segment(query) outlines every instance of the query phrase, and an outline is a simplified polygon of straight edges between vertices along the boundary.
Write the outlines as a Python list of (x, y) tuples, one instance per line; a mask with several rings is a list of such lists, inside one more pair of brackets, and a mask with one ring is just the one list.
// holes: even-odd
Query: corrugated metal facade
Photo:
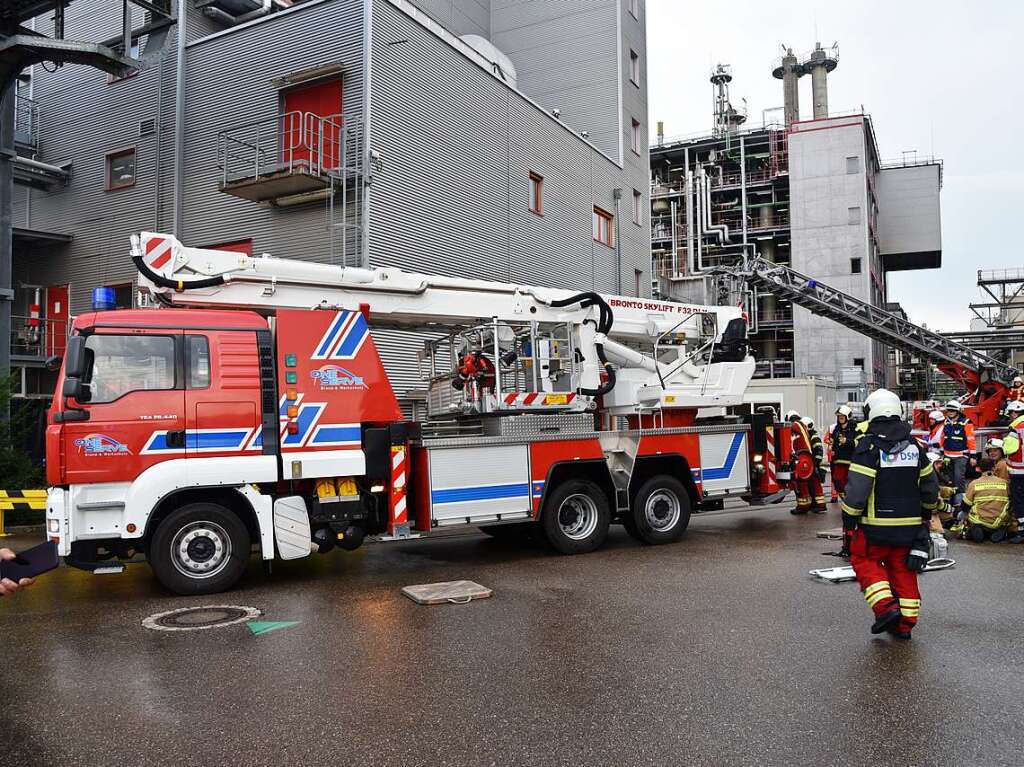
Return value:
[[(631, 187), (647, 190), (647, 162), (617, 164), (388, 0), (373, 0), (372, 147), (381, 157), (373, 178), (369, 243), (371, 263), (428, 271), (576, 288), (615, 289), (616, 251), (592, 240), (592, 204), (614, 211), (613, 189), (623, 189), (619, 225), (624, 275), (649, 262), (649, 230), (631, 223)], [(40, 159), (51, 162), (74, 160), (74, 176), (68, 187), (48, 193), (20, 190), (15, 223), (41, 229), (74, 233), (74, 241), (50, 261), (15, 257), (15, 282), (72, 285), (71, 313), (87, 310), (92, 287), (130, 281), (136, 275), (127, 255), (128, 235), (141, 229), (168, 230), (172, 220), (175, 49), (173, 30), (163, 52), (134, 77), (112, 84), (102, 72), (69, 67), (52, 74), (36, 70), (35, 95), (42, 111)], [(362, 121), (363, 13), (360, 0), (318, 2), (213, 36), (191, 40), (187, 52), (184, 241), (200, 245), (252, 238), (254, 251), (318, 261), (328, 260), (328, 227), (324, 203), (279, 209), (241, 200), (218, 191), (217, 134), (224, 129), (279, 113), (281, 96), (274, 79), (329, 63), (343, 70), (345, 121)], [(379, 344), (399, 392), (424, 388), (414, 369), (421, 338), (390, 332), (379, 334)], [(129, 146), (137, 150), (136, 186), (116, 192), (104, 191), (105, 154)], [(93, 39), (105, 36), (83, 26), (97, 8), (109, 6), (112, 0), (81, 1), (69, 8), (69, 32)], [(544, 175), (544, 216), (528, 212), (528, 173)], [(480, 27), (491, 14), (482, 0), (456, 4)], [(160, 115), (159, 134), (138, 137), (139, 120)], [(189, 23), (190, 35), (209, 32), (211, 21), (199, 17)], [(447, 3), (418, 3), (435, 17)], [(624, 293), (635, 289), (631, 279), (622, 281)]]

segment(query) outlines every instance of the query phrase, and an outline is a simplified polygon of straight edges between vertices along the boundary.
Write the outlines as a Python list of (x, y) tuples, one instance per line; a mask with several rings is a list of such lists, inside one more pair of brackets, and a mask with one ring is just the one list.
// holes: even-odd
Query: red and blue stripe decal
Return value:
[(525, 482), (490, 485), (448, 488), (431, 491), (431, 502), (436, 505), (514, 498), (528, 498), (530, 491), (530, 484)]
[(339, 360), (355, 359), (369, 334), (369, 330), (366, 320), (360, 312), (344, 310), (338, 312), (335, 318), (317, 344), (316, 350), (312, 356), (314, 360), (332, 359)]

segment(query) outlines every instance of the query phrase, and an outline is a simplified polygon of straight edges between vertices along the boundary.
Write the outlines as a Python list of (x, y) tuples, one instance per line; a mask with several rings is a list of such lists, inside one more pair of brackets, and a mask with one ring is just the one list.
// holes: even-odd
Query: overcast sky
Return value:
[[(972, 314), (966, 304), (982, 300), (976, 284), (976, 269), (1024, 267), (1024, 248), (1015, 229), (1024, 216), (1024, 156), (1014, 138), (1024, 124), (1024, 51), (1019, 50), (1024, 24), (1024, 3), (1019, 0), (959, 2), (948, 0), (858, 0), (842, 3), (818, 0), (782, 3), (749, 0), (711, 1), (647, 0), (649, 111), (652, 140), (657, 120), (663, 120), (667, 137), (709, 131), (712, 126), (712, 92), (708, 77), (713, 63), (732, 64), (731, 97), (737, 108), (746, 97), (750, 124), (761, 124), (762, 110), (782, 105), (782, 83), (771, 76), (771, 64), (784, 42), (800, 55), (819, 41), (825, 46), (839, 42), (839, 66), (829, 77), (829, 105), (832, 112), (863, 108), (873, 117), (882, 159), (898, 159), (905, 149), (944, 160), (944, 184), (941, 196), (943, 247), (942, 269), (889, 273), (889, 300), (900, 301), (912, 320), (942, 330), (966, 329)], [(811, 117), (810, 77), (801, 79), (801, 116)]]

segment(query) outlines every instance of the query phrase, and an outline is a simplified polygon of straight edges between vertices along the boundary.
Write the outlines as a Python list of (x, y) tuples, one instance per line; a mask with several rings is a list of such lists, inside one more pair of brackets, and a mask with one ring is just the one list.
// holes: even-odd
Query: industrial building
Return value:
[[(138, 17), (130, 51), (144, 66), (120, 79), (85, 67), (34, 67), (22, 74), (18, 91), (18, 180), (13, 211), (15, 310), (12, 359), (25, 372), (23, 395), (46, 397), (53, 389), (41, 361), (62, 348), (69, 317), (90, 309), (93, 288), (114, 287), (118, 307), (132, 304), (134, 268), (128, 256), (129, 234), (140, 230), (172, 232), (188, 244), (351, 265), (392, 266), (434, 273), (639, 295), (650, 294), (649, 164), (647, 138), (645, 6), (642, 0), (589, 0), (566, 6), (539, 0), (306, 0), (186, 0), (186, 23), (129, 5)], [(414, 415), (423, 395), (416, 362), (423, 340), (385, 333), (382, 351), (406, 413)], [(64, 12), (65, 35), (118, 45), (117, 0), (77, 0)], [(53, 19), (40, 15), (34, 23), (44, 31)]]
[[(765, 118), (761, 127), (748, 128), (746, 114), (732, 105), (729, 93), (732, 72), (721, 64), (711, 74), (715, 105), (713, 131), (704, 135), (666, 142), (661, 134), (651, 150), (652, 196), (652, 257), (657, 292), (669, 298), (716, 303), (709, 270), (737, 263), (744, 252), (759, 254), (881, 308), (890, 304), (885, 277), (891, 271), (940, 267), (941, 263), (940, 191), (942, 182), (942, 162), (906, 157), (895, 163), (882, 161), (871, 116), (863, 112), (836, 114), (829, 112), (827, 77), (838, 65), (838, 50), (818, 47), (802, 58), (789, 51), (773, 65), (773, 75), (783, 81), (783, 120), (774, 123)], [(760, 377), (827, 377), (836, 382), (839, 401), (859, 401), (870, 387), (891, 384), (898, 365), (914, 363), (896, 358), (885, 346), (834, 322), (764, 293), (752, 297), (753, 339)], [(807, 73), (812, 81), (813, 118), (800, 119), (799, 79)]]

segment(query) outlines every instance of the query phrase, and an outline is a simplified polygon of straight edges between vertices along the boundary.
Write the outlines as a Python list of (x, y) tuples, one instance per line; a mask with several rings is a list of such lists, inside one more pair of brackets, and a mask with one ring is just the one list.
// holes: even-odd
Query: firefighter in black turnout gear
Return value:
[(870, 422), (853, 455), (848, 483), (842, 505), (844, 530), (853, 530), (850, 546), (851, 563), (868, 604), (877, 617), (870, 631), (875, 634), (887, 631), (898, 638), (909, 639), (918, 618), (921, 602), (916, 576), (927, 565), (930, 544), (929, 521), (938, 504), (938, 486), (933, 468), (920, 444), (912, 437), (909, 425), (903, 421), (900, 399), (889, 390), (881, 389), (872, 393), (868, 399)]

